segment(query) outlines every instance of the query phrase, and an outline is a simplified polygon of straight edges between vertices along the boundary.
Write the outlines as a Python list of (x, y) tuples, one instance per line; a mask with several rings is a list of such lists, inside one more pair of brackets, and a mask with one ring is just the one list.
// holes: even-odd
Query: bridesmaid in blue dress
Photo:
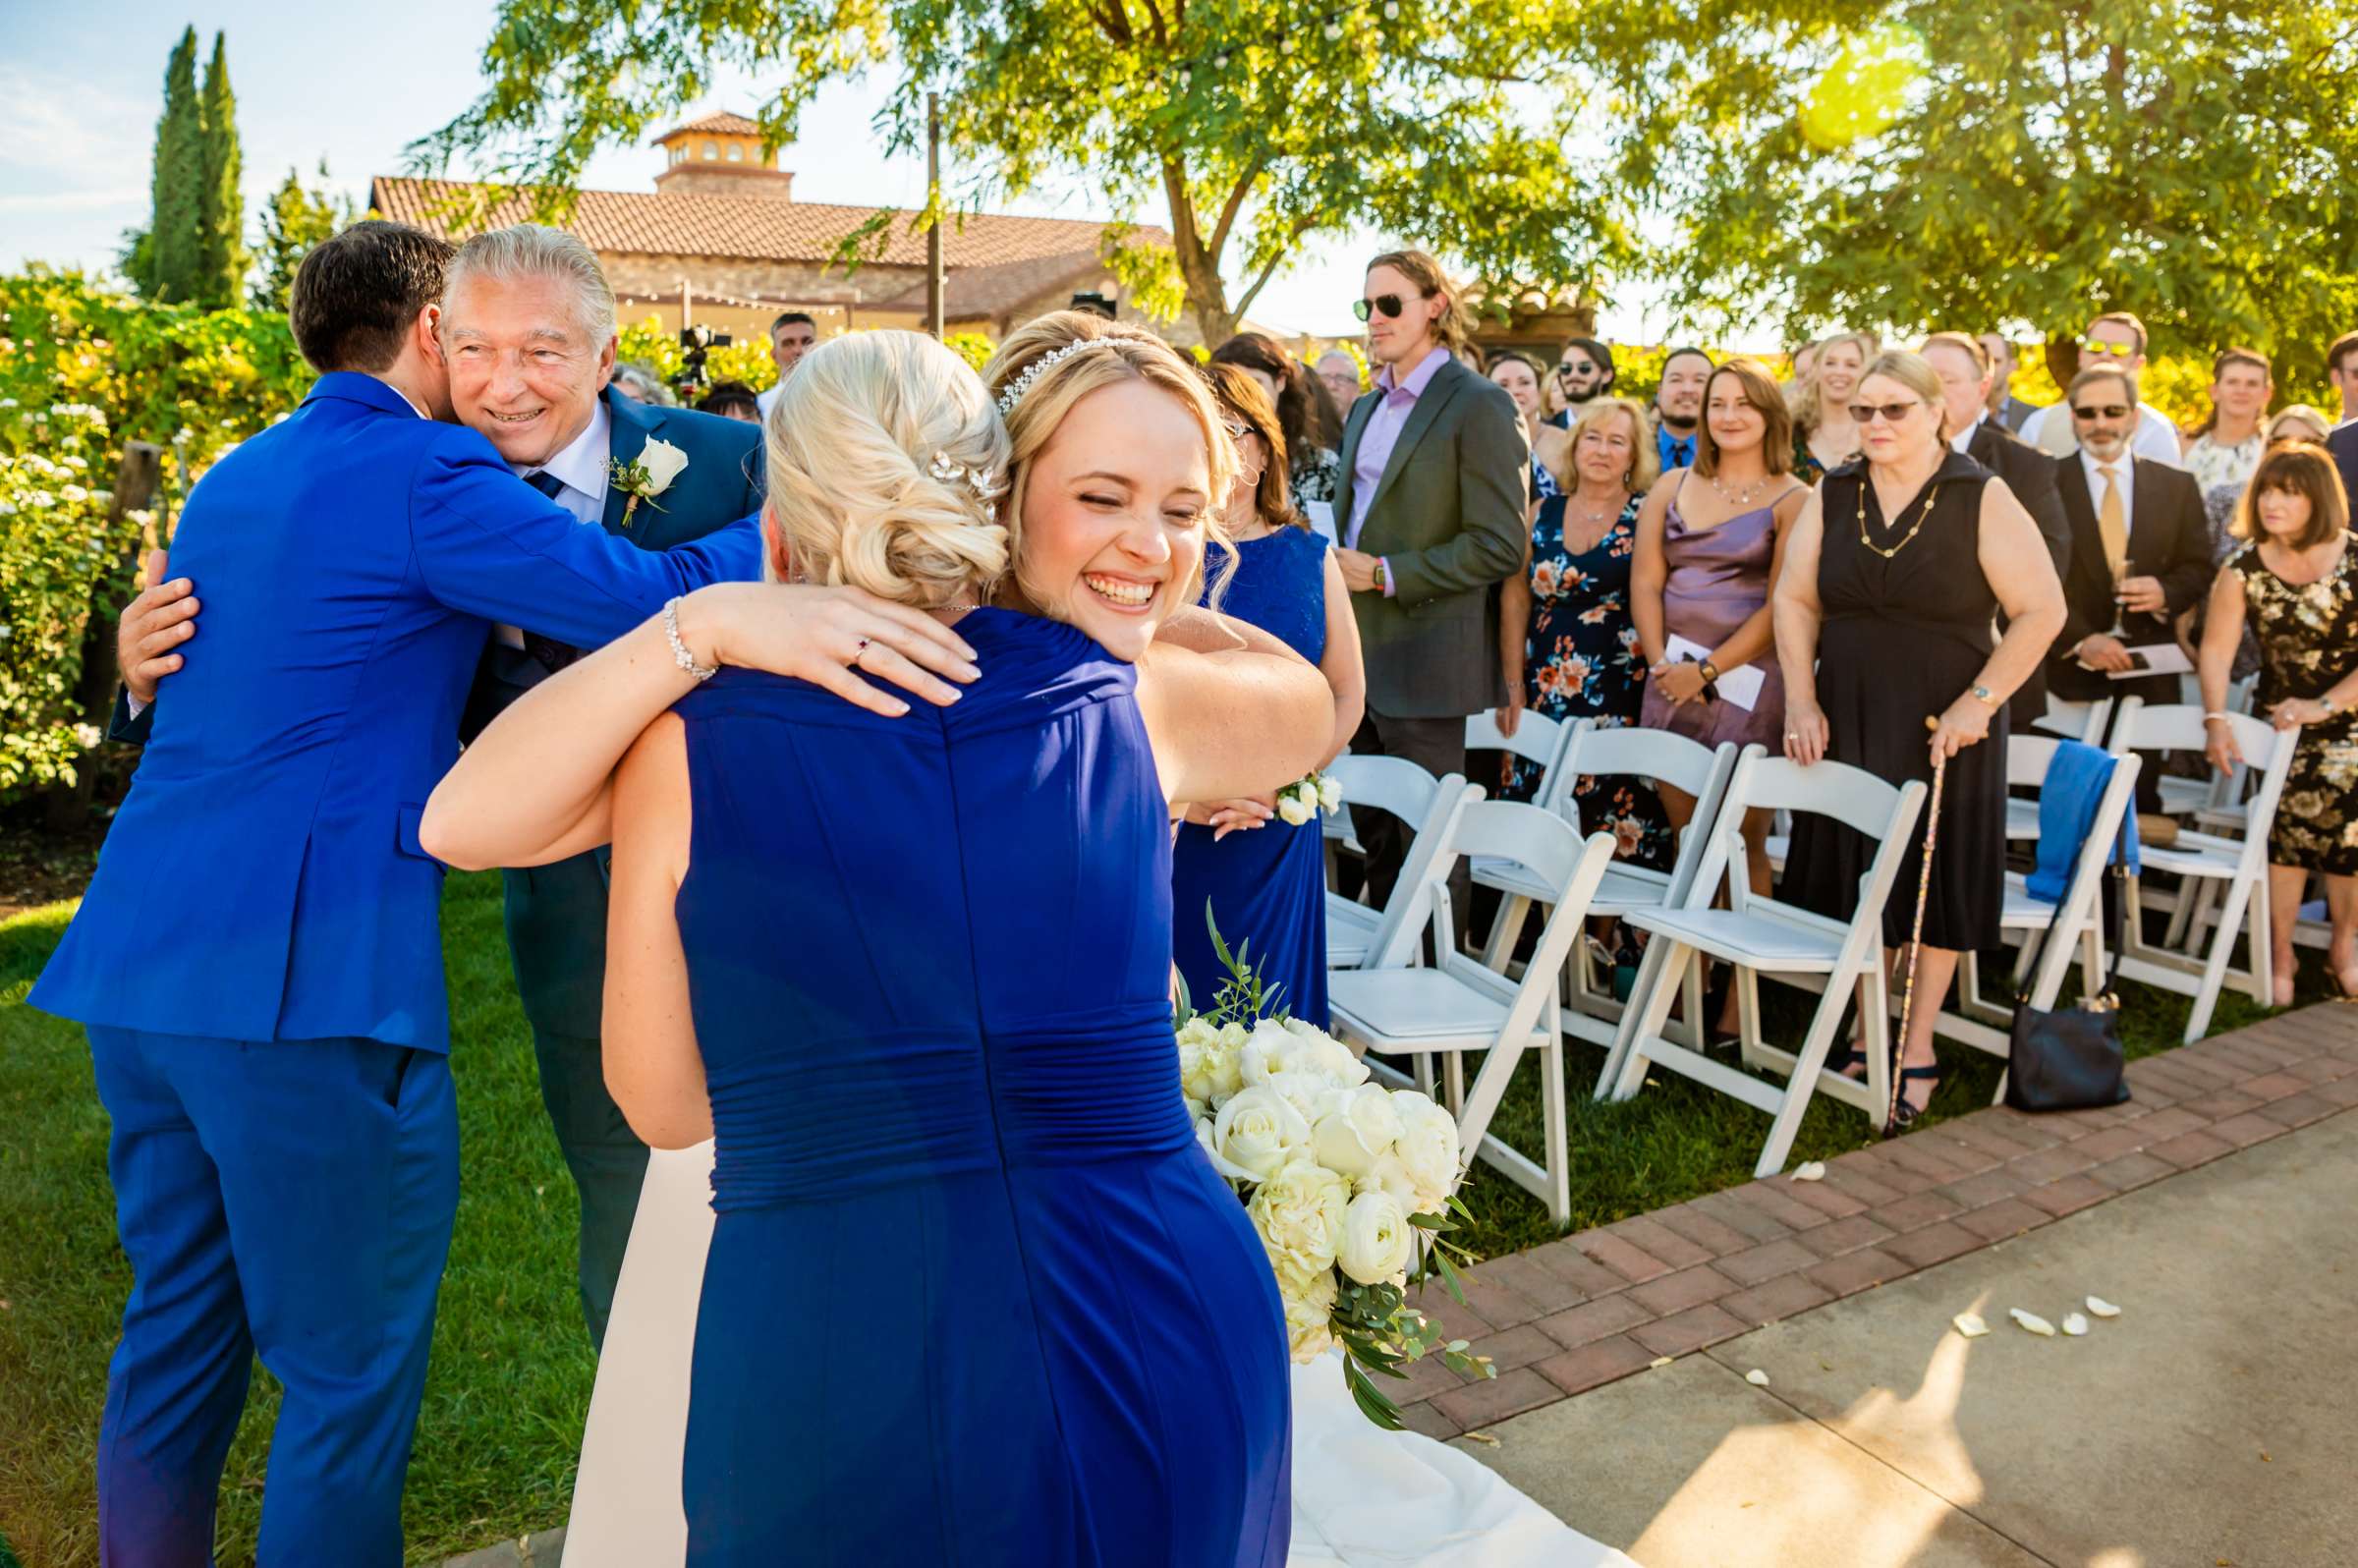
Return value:
[[(1213, 953), (1207, 908), (1231, 951), (1249, 941), (1249, 961), (1272, 991), (1264, 1011), (1281, 1012), (1323, 1028), (1328, 1024), (1322, 836), (1317, 818), (1295, 826), (1284, 821), (1265, 798), (1193, 805), (1177, 833), (1173, 851), (1174, 960), (1196, 1007), (1207, 1009), (1227, 974)], [(1357, 627), (1340, 573), (1323, 539), (1293, 507), (1287, 491), (1287, 449), (1273, 410), (1258, 382), (1233, 364), (1213, 364), (1205, 370), (1239, 448), (1242, 466), (1223, 518), (1234, 548), (1212, 545), (1207, 574), (1223, 613), (1262, 628), (1322, 670), (1334, 695), (1334, 725), (1325, 761), (1338, 755), (1360, 722), (1365, 687)]]
[[(694, 1568), (768, 1568), (785, 1562), (1282, 1568), (1289, 1532), (1288, 1352), (1274, 1274), (1245, 1213), (1195, 1142), (1178, 1087), (1167, 987), (1171, 927), (1168, 799), (1242, 796), (1299, 776), (1319, 759), (1332, 700), (1319, 677), (1275, 640), (1194, 611), (1208, 520), (1236, 460), (1201, 380), (1165, 344), (1094, 316), (1059, 312), (1014, 334), (993, 366), (1008, 428), (965, 365), (922, 334), (856, 333), (806, 357), (768, 426), (770, 571), (809, 584), (846, 584), (956, 627), (982, 672), (952, 705), (878, 715), (822, 688), (897, 677), (898, 640), (861, 636), (807, 681), (734, 669), (697, 686), (708, 619), (644, 628), (544, 684), (486, 732), (436, 794), (436, 821), (473, 822), (489, 855), (542, 858), (615, 828), (605, 1071), (633, 1128), (665, 1148), (714, 1139), (712, 1234), (696, 1323), (682, 1485)], [(704, 597), (839, 591), (723, 585)]]

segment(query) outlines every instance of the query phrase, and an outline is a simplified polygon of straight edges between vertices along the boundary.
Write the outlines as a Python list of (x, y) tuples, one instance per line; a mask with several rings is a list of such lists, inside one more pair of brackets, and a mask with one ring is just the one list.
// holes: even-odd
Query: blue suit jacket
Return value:
[(2354, 507), (2358, 507), (2358, 422), (2344, 424), (2329, 433), (2327, 444), (2328, 451), (2332, 456), (2345, 489)]
[(152, 735), (81, 909), (28, 999), (45, 1010), (89, 1024), (249, 1040), (357, 1036), (447, 1050), (448, 1013), (437, 919), (442, 869), (418, 845), (422, 802), (456, 756), (459, 713), (492, 621), (512, 622), (582, 646), (608, 642), (696, 586), (758, 575), (759, 533), (750, 519), (677, 551), (650, 551), (578, 522), (519, 479), (479, 434), (421, 418), (399, 393), (369, 374), (326, 374), (293, 416), (226, 456), (191, 493), (173, 541), (173, 566), (207, 599), (199, 636), (155, 713)]

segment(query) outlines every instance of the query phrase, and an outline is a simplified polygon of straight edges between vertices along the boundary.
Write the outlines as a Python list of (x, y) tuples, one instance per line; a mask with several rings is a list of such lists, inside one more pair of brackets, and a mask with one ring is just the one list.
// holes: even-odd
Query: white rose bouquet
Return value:
[(1299, 826), (1307, 824), (1323, 812), (1330, 815), (1339, 811), (1343, 803), (1340, 782), (1332, 777), (1314, 772), (1278, 791), (1275, 797), (1275, 806), (1280, 818), (1290, 825)]
[(1464, 1376), (1493, 1377), (1496, 1369), (1461, 1339), (1442, 1342), (1440, 1328), (1408, 1302), (1407, 1288), (1436, 1275), (1461, 1304), (1464, 1298), (1451, 1254), (1470, 1263), (1471, 1255), (1447, 1238), (1469, 1214), (1455, 1195), (1464, 1170), (1454, 1118), (1423, 1093), (1372, 1084), (1369, 1068), (1327, 1034), (1274, 1010), (1275, 995), (1213, 927), (1214, 951), (1229, 973), (1209, 1013), (1195, 1013), (1182, 989), (1176, 1020), (1181, 1090), (1207, 1156), (1242, 1199), (1277, 1278), (1294, 1362), (1308, 1363), (1331, 1348), (1340, 1348), (1346, 1384), (1364, 1414), (1386, 1430), (1402, 1428), (1398, 1408), (1374, 1379), (1406, 1376), (1400, 1367), (1433, 1353)]

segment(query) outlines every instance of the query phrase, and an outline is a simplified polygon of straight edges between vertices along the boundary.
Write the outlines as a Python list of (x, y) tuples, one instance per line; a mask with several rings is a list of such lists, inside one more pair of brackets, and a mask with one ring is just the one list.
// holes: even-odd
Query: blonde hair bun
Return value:
[(926, 610), (980, 601), (1010, 568), (1010, 535), (996, 509), (1008, 467), (1007, 435), (980, 380), (966, 363), (925, 333), (878, 329), (836, 337), (804, 357), (776, 398), (767, 422), (767, 506), (800, 578), (811, 583), (857, 587), (883, 598)]

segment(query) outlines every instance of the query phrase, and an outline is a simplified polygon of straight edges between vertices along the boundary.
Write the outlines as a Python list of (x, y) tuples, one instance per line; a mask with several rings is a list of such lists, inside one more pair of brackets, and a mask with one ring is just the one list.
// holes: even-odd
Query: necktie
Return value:
[(2123, 501), (2119, 490), (2116, 467), (2103, 464), (2100, 469), (2105, 484), (2099, 515), (2100, 536), (2107, 565), (2116, 583), (2126, 575), (2128, 556), (2128, 532)]
[[(526, 652), (552, 675), (581, 657), (582, 650), (535, 632), (526, 631), (524, 637)], [(525, 481), (542, 494), (554, 501), (563, 487), (563, 482), (545, 469), (527, 476)]]

